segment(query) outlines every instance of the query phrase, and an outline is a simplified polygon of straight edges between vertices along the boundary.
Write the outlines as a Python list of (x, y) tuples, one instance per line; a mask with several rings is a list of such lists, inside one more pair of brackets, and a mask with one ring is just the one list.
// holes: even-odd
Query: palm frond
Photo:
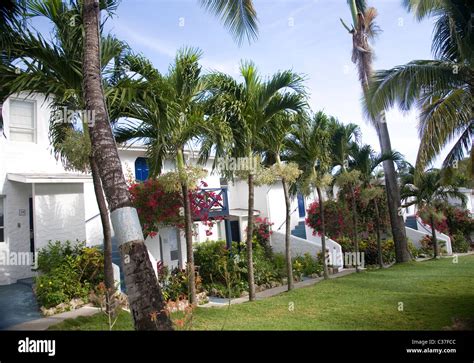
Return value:
[(203, 8), (219, 17), (224, 24), (224, 25), (231, 33), (236, 41), (241, 44), (245, 36), (249, 42), (249, 43), (257, 38), (258, 32), (258, 18), (252, 0), (200, 0), (200, 3)]

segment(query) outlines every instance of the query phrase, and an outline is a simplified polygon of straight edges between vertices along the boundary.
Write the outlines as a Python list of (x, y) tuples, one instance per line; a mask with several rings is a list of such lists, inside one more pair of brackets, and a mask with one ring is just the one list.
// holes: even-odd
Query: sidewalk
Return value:
[(90, 316), (96, 314), (101, 310), (99, 308), (90, 306), (84, 306), (80, 308), (75, 310), (62, 313), (48, 317), (33, 320), (12, 326), (5, 329), (6, 330), (20, 331), (27, 330), (31, 330), (35, 331), (44, 330), (48, 329), (51, 326), (59, 323), (67, 319), (73, 319), (82, 316)]
[[(287, 292), (287, 285), (283, 285), (273, 288), (269, 289), (256, 293), (256, 300), (260, 300), (277, 295), (282, 293)], [(229, 303), (229, 299), (226, 298), (210, 297), (208, 303), (198, 306), (203, 308), (216, 307), (226, 307)], [(323, 280), (323, 277), (319, 277), (301, 281), (294, 284), (294, 289), (310, 286), (315, 284)], [(332, 275), (328, 275), (330, 279), (337, 278), (351, 274), (355, 272), (355, 268), (349, 268), (342, 271)], [(230, 305), (236, 304), (240, 304), (249, 301), (247, 296), (231, 299)]]

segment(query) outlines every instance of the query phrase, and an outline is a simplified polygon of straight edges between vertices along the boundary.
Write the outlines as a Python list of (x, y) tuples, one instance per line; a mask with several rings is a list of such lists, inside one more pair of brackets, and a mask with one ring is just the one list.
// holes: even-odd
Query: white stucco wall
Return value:
[[(319, 241), (315, 239), (312, 240), (302, 239), (291, 235), (290, 244), (292, 257), (301, 256), (308, 252), (312, 256), (316, 257), (318, 253), (322, 251), (321, 241), (319, 238)], [(334, 241), (327, 238), (326, 241), (326, 247), (329, 251), (330, 256), (333, 266), (343, 266), (343, 256), (341, 246)], [(281, 253), (285, 253), (285, 237), (284, 233), (277, 232), (273, 232), (271, 239), (271, 244), (274, 252)]]
[(85, 220), (85, 210), (83, 194), (83, 183), (70, 184), (37, 184), (35, 187), (35, 198), (34, 207), (36, 216), (35, 223), (35, 243), (37, 250), (47, 245), (48, 241), (53, 240), (65, 241), (68, 240), (72, 242), (79, 241), (85, 241), (86, 237)]
[[(424, 225), (418, 217), (417, 221), (417, 225), (418, 229), (417, 230), (407, 227), (406, 228), (406, 232), (407, 238), (409, 238), (417, 249), (421, 247), (420, 241), (427, 235), (431, 236), (431, 229), (428, 225)], [(445, 247), (448, 255), (452, 255), (452, 249), (451, 240), (449, 236), (438, 231), (437, 232), (437, 240), (443, 241), (445, 243)]]

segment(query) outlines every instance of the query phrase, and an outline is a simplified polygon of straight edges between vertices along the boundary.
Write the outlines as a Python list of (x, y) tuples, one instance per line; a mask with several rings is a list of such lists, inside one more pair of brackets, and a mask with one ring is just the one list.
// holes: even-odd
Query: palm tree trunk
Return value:
[(435, 226), (434, 219), (433, 215), (431, 215), (430, 220), (430, 225), (432, 232), (432, 241), (434, 253), (434, 257), (432, 258), (436, 259), (438, 256), (438, 247), (436, 231)]
[[(410, 261), (410, 256), (407, 241), (405, 227), (402, 215), (399, 213), (401, 209), (400, 192), (397, 180), (397, 174), (392, 160), (385, 160), (383, 164), (385, 180), (385, 184), (387, 195), (387, 201), (391, 226), (392, 234), (394, 241), (396, 257), (396, 262), (399, 263)], [(390, 138), (388, 130), (387, 123), (383, 120), (384, 116), (380, 115), (376, 121), (378, 135), (382, 153), (387, 154), (392, 153)]]
[[(195, 276), (194, 256), (192, 236), (192, 224), (193, 224), (191, 212), (191, 206), (188, 187), (186, 183), (182, 181), (181, 185), (183, 197), (183, 202), (185, 222), (185, 233), (187, 257), (187, 265), (188, 282), (189, 300), (192, 305), (197, 304)], [(179, 149), (177, 156), (177, 166), (180, 173), (185, 171), (185, 167), (183, 151)]]
[(294, 288), (293, 273), (292, 267), (291, 248), (291, 217), (290, 213), (291, 207), (288, 186), (286, 180), (282, 177), (282, 184), (284, 193), (285, 203), (286, 222), (285, 223), (285, 253), (287, 270), (288, 286), (288, 292)]
[(247, 236), (246, 240), (247, 254), (248, 275), (249, 293), (249, 300), (254, 302), (255, 298), (255, 288), (254, 277), (253, 254), (253, 228), (254, 220), (253, 216), (254, 210), (254, 185), (253, 174), (250, 172), (248, 176), (248, 193), (249, 191), (248, 200), (248, 215)]
[[(387, 194), (387, 202), (389, 213), (392, 233), (394, 241), (397, 263), (406, 262), (410, 260), (403, 218), (399, 213), (401, 209), (400, 194), (397, 178), (393, 161), (385, 160), (383, 164), (385, 179), (385, 183)], [(374, 121), (382, 153), (391, 153), (392, 151), (389, 133), (384, 113), (380, 113)], [(364, 68), (359, 71), (359, 77), (361, 81), (361, 85), (365, 96), (367, 91), (372, 71), (372, 64), (366, 64)], [(355, 28), (360, 30), (358, 22), (358, 8), (355, 0), (348, 1)], [(358, 45), (357, 35), (357, 30), (352, 33), (353, 39), (353, 44)]]
[(163, 311), (165, 307), (161, 290), (151, 264), (136, 210), (131, 205), (130, 197), (122, 169), (121, 164), (109, 121), (102, 85), (100, 57), (99, 19), (100, 13), (98, 0), (84, 0), (83, 6), (84, 38), (83, 84), (86, 109), (94, 113), (93, 123), (90, 128), (90, 132), (93, 155), (97, 164), (103, 188), (111, 213), (111, 218), (117, 240), (120, 246), (128, 298), (136, 330), (172, 330), (172, 325), (170, 319)]
[(321, 221), (321, 241), (322, 247), (323, 261), (323, 273), (324, 279), (328, 279), (329, 277), (328, 268), (326, 258), (326, 243), (325, 228), (324, 207), (324, 201), (323, 201), (321, 189), (318, 187), (316, 187), (319, 203), (319, 209)]
[(105, 285), (108, 292), (115, 291), (115, 284), (113, 272), (112, 257), (112, 248), (111, 227), (105, 198), (103, 192), (98, 167), (94, 159), (91, 156), (90, 161), (91, 171), (96, 199), (98, 206), (103, 230), (104, 246), (104, 269)]
[(378, 256), (379, 266), (382, 270), (383, 267), (383, 259), (381, 242), (380, 227), (380, 215), (377, 201), (378, 200), (374, 199), (375, 220), (376, 238), (377, 242)]
[(360, 272), (359, 265), (359, 254), (358, 233), (358, 225), (357, 221), (358, 217), (356, 202), (355, 196), (355, 192), (353, 186), (350, 186), (353, 212), (352, 211), (353, 232), (353, 241), (355, 250), (356, 266), (356, 272)]

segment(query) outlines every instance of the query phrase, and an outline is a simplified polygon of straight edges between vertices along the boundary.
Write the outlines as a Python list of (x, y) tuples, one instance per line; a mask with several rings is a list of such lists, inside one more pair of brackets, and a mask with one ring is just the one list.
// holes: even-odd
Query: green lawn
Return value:
[[(457, 264), (450, 258), (444, 258), (436, 261), (414, 262), (394, 266), (388, 269), (368, 271), (322, 282), (310, 287), (300, 289), (264, 300), (232, 306), (229, 311), (225, 308), (198, 308), (194, 315), (193, 328), (201, 330), (221, 330), (225, 321), (224, 329), (245, 330), (438, 330), (451, 325), (453, 317), (468, 320), (474, 318), (474, 255), (460, 257)], [(98, 315), (91, 317), (66, 321), (51, 328), (55, 330), (107, 330), (103, 316)], [(132, 329), (130, 314), (122, 313), (117, 329)], [(403, 311), (399, 311), (399, 303), (403, 303)], [(295, 307), (291, 312), (290, 306)]]

